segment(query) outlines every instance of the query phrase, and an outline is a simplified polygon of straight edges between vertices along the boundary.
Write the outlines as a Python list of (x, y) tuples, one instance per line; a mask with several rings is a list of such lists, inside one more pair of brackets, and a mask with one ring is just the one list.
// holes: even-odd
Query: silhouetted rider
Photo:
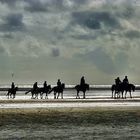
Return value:
[(116, 85), (119, 85), (121, 82), (120, 78), (118, 76), (115, 80)]
[(45, 89), (46, 87), (47, 89), (47, 82), (45, 81), (43, 85)]
[(61, 83), (60, 79), (58, 79), (57, 84), (58, 87), (61, 87)]
[(13, 83), (12, 81), (11, 88), (12, 89), (16, 88), (15, 87), (14, 81)]
[(83, 75), (80, 82), (80, 83), (81, 86), (85, 85), (85, 80)]
[(37, 82), (35, 82), (33, 86), (33, 91), (36, 91), (38, 87), (37, 84)]
[(123, 83), (128, 84), (129, 84), (129, 82), (127, 77), (126, 75), (123, 81)]

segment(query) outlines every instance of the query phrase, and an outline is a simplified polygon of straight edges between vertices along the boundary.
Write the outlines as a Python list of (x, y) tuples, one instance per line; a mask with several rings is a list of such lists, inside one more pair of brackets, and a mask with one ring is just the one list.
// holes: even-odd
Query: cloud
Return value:
[(84, 26), (91, 29), (100, 29), (102, 28), (102, 24), (107, 27), (112, 28), (116, 28), (120, 27), (119, 21), (118, 21), (116, 17), (115, 17), (110, 13), (109, 12), (105, 12), (99, 11), (100, 12), (95, 11), (91, 12), (93, 11), (83, 11), (81, 12), (73, 12), (72, 15), (73, 18), (76, 23), (80, 25)]
[(4, 46), (3, 48), (0, 44), (0, 54), (6, 53), (5, 52)]
[(0, 27), (0, 30), (5, 31), (15, 31), (22, 30), (25, 26), (23, 22), (23, 15), (18, 13), (14, 13), (16, 14), (10, 14), (5, 17), (4, 18), (4, 25), (3, 23)]
[(15, 5), (18, 0), (0, 0), (1, 3), (5, 3), (9, 5), (7, 6), (15, 6)]
[(116, 70), (116, 69), (114, 65), (113, 61), (109, 55), (102, 49), (104, 48), (99, 47), (101, 48), (98, 48), (93, 51), (91, 51), (85, 54), (85, 56), (87, 59), (89, 61), (96, 66), (99, 70), (109, 74), (109, 73), (112, 74), (117, 71)]
[(45, 1), (37, 0), (24, 0), (27, 4), (27, 6), (25, 6), (25, 10), (32, 12), (46, 12), (47, 10), (47, 3)]
[(133, 30), (129, 30), (131, 31), (127, 31), (125, 34), (124, 32), (125, 36), (126, 37), (130, 39), (137, 39), (135, 38), (139, 39), (140, 37), (140, 31)]
[(53, 57), (57, 57), (60, 56), (60, 50), (57, 48), (52, 48), (52, 55)]

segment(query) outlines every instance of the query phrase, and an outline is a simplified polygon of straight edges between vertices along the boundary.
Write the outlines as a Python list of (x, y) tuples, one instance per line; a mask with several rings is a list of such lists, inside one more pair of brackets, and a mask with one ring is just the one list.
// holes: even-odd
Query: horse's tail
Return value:
[(86, 84), (87, 90), (89, 90), (89, 84)]
[(77, 85), (76, 84), (75, 89), (78, 89), (79, 85)]
[(54, 88), (53, 88), (51, 89), (50, 89), (48, 93), (50, 94), (53, 90), (54, 92)]
[(131, 85), (131, 89), (132, 89), (134, 93), (135, 90), (135, 85), (134, 84), (130, 84)]
[(9, 95), (10, 91), (10, 89), (8, 89), (8, 91), (6, 95), (7, 97)]
[(114, 91), (115, 89), (115, 85), (113, 84), (111, 88), (111, 91)]
[(25, 95), (29, 93), (30, 92), (31, 92), (32, 89), (29, 90), (29, 91), (25, 92)]

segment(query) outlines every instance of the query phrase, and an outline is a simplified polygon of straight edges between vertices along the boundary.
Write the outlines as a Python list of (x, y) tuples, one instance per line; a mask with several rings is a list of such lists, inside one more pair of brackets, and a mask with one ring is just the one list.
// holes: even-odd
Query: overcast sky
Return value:
[[(37, 81), (41, 83), (45, 80), (54, 85), (59, 77), (65, 84), (75, 84), (79, 82), (80, 78), (84, 75), (87, 83), (94, 84), (112, 84), (117, 76), (120, 76), (121, 80), (126, 74), (132, 83), (140, 84), (140, 77), (139, 79), (140, 70), (140, 4), (139, 0), (114, 0), (89, 0), (0, 0), (0, 83), (9, 83), (13, 80), (17, 83), (24, 83), (26, 82), (31, 83)], [(12, 80), (12, 73), (15, 73)]]

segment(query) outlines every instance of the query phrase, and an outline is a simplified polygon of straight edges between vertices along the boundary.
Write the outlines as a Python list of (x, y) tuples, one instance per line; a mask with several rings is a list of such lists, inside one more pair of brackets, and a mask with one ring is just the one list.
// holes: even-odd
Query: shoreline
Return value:
[(123, 100), (125, 99), (117, 100), (112, 99), (108, 100), (109, 99), (103, 100), (92, 100), (94, 99), (86, 100), (88, 99), (80, 100), (76, 99), (74, 100), (70, 99), (72, 100), (65, 99), (65, 100), (60, 99), (58, 100), (33, 100), (29, 99), (31, 100), (0, 100), (0, 109), (9, 109), (7, 108), (16, 109), (29, 109), (33, 108), (33, 109), (37, 108), (48, 109), (57, 108), (55, 109), (64, 108), (98, 108), (96, 107), (101, 108), (140, 108), (140, 99), (135, 100), (133, 99), (129, 99)]

